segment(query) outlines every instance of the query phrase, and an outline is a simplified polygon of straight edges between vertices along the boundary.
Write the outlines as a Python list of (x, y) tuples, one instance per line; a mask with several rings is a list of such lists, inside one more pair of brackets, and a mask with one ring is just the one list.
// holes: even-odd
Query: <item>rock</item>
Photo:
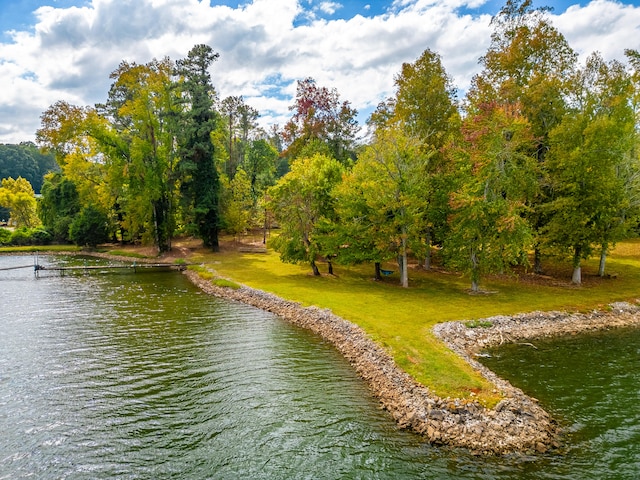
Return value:
[[(538, 312), (510, 317), (497, 316), (486, 320), (493, 326), (486, 328), (468, 329), (461, 321), (437, 324), (432, 331), (453, 350), (495, 385), (494, 393), (500, 392), (504, 397), (492, 411), (469, 399), (443, 399), (434, 395), (399, 368), (388, 354), (370, 339), (360, 327), (334, 315), (330, 310), (313, 307), (306, 308), (295, 302), (289, 302), (267, 293), (244, 286), (239, 289), (220, 288), (199, 277), (196, 272), (185, 270), (189, 279), (207, 293), (249, 304), (274, 313), (286, 320), (315, 332), (332, 344), (353, 366), (380, 401), (383, 408), (388, 410), (401, 427), (410, 428), (424, 435), (432, 443), (461, 447), (485, 454), (499, 454), (532, 451), (543, 453), (550, 447), (558, 444), (558, 426), (547, 413), (521, 391), (500, 378), (472, 357), (483, 348), (500, 343), (567, 331), (610, 326), (612, 317), (604, 314), (578, 315), (571, 316), (558, 312)], [(615, 304), (612, 308), (625, 312), (624, 318), (615, 323), (640, 325), (639, 307), (628, 304)]]

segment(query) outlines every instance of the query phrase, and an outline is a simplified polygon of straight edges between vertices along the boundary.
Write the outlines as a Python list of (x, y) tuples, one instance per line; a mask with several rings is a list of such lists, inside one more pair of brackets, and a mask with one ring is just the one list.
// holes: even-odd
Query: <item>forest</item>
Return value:
[(640, 215), (640, 170), (638, 125), (640, 109), (640, 52), (626, 50), (626, 62), (605, 60), (595, 51), (582, 63), (561, 32), (551, 24), (547, 8), (533, 8), (531, 0), (509, 0), (492, 21), (492, 40), (468, 91), (461, 100), (437, 52), (427, 49), (412, 63), (404, 63), (395, 77), (394, 95), (378, 105), (362, 129), (356, 120), (357, 112), (334, 89), (318, 85), (313, 78), (300, 79), (288, 123), (265, 130), (258, 124), (259, 112), (239, 97), (219, 98), (210, 76), (219, 55), (208, 45), (195, 45), (183, 60), (154, 59), (143, 65), (124, 61), (111, 73), (112, 84), (104, 104), (80, 107), (60, 100), (43, 112), (36, 140), (44, 155), (53, 155), (58, 166), (46, 175), (37, 202), (34, 196), (33, 179), (4, 178), (0, 190), (0, 206), (10, 209), (12, 226), (37, 228), (54, 241), (93, 245), (115, 240), (156, 245), (158, 252), (169, 251), (176, 235), (194, 235), (216, 252), (221, 232), (236, 236), (252, 228), (275, 229), (269, 243), (285, 262), (306, 263), (317, 276), (319, 258), (329, 265), (371, 263), (379, 279), (385, 263), (397, 262), (401, 285), (407, 288), (409, 258), (430, 270), (434, 251), (448, 269), (467, 273), (476, 292), (484, 274), (506, 272), (519, 265), (542, 273), (544, 259), (559, 255), (573, 261), (573, 283), (581, 284), (581, 263), (590, 256), (600, 256), (600, 275), (605, 275), (606, 255), (618, 241), (637, 234)]

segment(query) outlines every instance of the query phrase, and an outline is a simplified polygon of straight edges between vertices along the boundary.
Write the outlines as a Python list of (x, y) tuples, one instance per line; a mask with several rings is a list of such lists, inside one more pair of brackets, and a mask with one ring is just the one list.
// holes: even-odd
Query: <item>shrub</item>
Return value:
[(11, 231), (5, 228), (0, 228), (0, 245), (8, 245), (10, 244), (11, 236)]
[(99, 244), (107, 242), (109, 238), (108, 218), (106, 214), (96, 207), (92, 205), (88, 205), (82, 209), (80, 213), (71, 223), (69, 231), (69, 235), (72, 241), (77, 245), (95, 247)]
[(38, 228), (30, 230), (30, 243), (33, 245), (46, 245), (50, 244), (53, 238), (51, 234), (47, 230), (43, 228)]
[(10, 244), (16, 246), (26, 246), (31, 244), (30, 232), (28, 228), (22, 227), (17, 229), (12, 232), (10, 240)]

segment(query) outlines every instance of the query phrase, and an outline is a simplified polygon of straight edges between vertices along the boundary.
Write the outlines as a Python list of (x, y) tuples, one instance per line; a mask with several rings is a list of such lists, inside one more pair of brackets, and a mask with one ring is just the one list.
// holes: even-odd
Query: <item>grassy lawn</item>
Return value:
[[(437, 271), (427, 272), (416, 266), (410, 272), (410, 289), (401, 289), (397, 270), (380, 282), (373, 281), (373, 266), (342, 267), (334, 265), (334, 276), (313, 277), (307, 265), (291, 265), (281, 263), (276, 253), (243, 253), (230, 249), (214, 254), (199, 250), (192, 259), (214, 269), (218, 275), (302, 304), (331, 309), (334, 313), (359, 325), (375, 340), (389, 351), (401, 367), (440, 396), (467, 397), (473, 392), (488, 405), (498, 400), (489, 384), (432, 336), (431, 327), (441, 321), (482, 319), (494, 315), (545, 310), (586, 311), (605, 307), (609, 302), (625, 300), (632, 301), (640, 297), (640, 240), (632, 240), (619, 245), (608, 259), (607, 270), (614, 278), (597, 278), (597, 260), (587, 262), (583, 267), (583, 286), (570, 285), (571, 265), (556, 261), (544, 277), (524, 273), (518, 277), (494, 277), (485, 280), (482, 286), (487, 294), (473, 295), (468, 293), (469, 281), (460, 275)], [(321, 271), (327, 272), (325, 265), (320, 265)], [(390, 264), (384, 267), (394, 270), (394, 265)]]

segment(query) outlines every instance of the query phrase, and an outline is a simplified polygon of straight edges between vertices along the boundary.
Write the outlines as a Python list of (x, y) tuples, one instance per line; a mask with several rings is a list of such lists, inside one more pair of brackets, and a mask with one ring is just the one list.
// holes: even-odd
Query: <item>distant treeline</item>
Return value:
[[(11, 178), (17, 179), (21, 177), (29, 181), (36, 193), (40, 193), (41, 188), (43, 184), (45, 174), (52, 171), (59, 171), (59, 167), (53, 154), (43, 154), (33, 142), (23, 142), (19, 144), (0, 144), (0, 179)], [(9, 219), (9, 213), (8, 209), (0, 206), (0, 221)]]
[(40, 193), (43, 183), (45, 174), (54, 171), (59, 171), (60, 169), (53, 154), (42, 153), (34, 143), (30, 142), (23, 142), (19, 144), (0, 144), (0, 179), (11, 177), (15, 179), (22, 177), (29, 181), (36, 193)]

